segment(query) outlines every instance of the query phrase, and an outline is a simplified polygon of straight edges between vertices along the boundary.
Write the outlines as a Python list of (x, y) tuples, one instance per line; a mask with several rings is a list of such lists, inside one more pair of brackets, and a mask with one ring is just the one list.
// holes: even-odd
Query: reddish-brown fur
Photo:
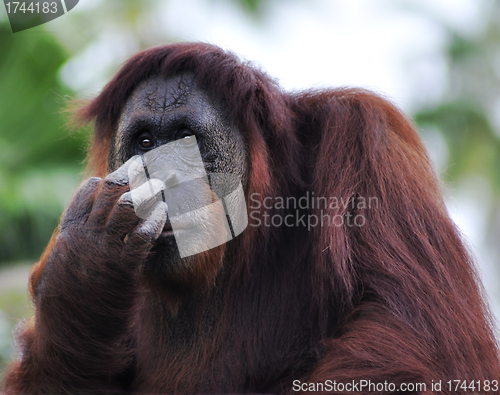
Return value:
[[(161, 292), (139, 284), (129, 311), (134, 347), (125, 354), (106, 349), (108, 365), (94, 366), (101, 356), (77, 354), (95, 349), (102, 339), (85, 337), (86, 345), (63, 328), (66, 318), (54, 308), (50, 322), (64, 329), (54, 331), (37, 312), (36, 320), (24, 326), (19, 336), (23, 358), (11, 365), (5, 381), (6, 394), (76, 392), (72, 385), (86, 386), (95, 393), (120, 393), (120, 371), (131, 368), (135, 371), (130, 389), (152, 393), (250, 392), (293, 393), (292, 381), (310, 382), (367, 380), (394, 383), (425, 382), (431, 394), (431, 380), (500, 380), (500, 367), (498, 351), (470, 257), (444, 207), (439, 185), (420, 140), (411, 124), (396, 108), (383, 99), (364, 90), (343, 89), (291, 94), (283, 92), (265, 74), (212, 46), (201, 44), (180, 44), (147, 50), (131, 58), (101, 94), (78, 114), (83, 121), (95, 121), (95, 133), (89, 156), (89, 172), (100, 177), (107, 175), (107, 156), (121, 108), (137, 84), (152, 74), (170, 76), (182, 71), (190, 71), (213, 98), (222, 98), (230, 112), (229, 116), (246, 138), (249, 172), (245, 187), (248, 207), (253, 205), (248, 196), (302, 196), (308, 191), (318, 196), (347, 199), (376, 197), (378, 205), (370, 209), (328, 208), (330, 216), (361, 212), (366, 219), (365, 226), (317, 226), (312, 228), (250, 227), (225, 249), (222, 270), (217, 264), (210, 269), (211, 284), (224, 289), (201, 288), (192, 325), (197, 336), (188, 344), (179, 345), (174, 337), (176, 308)], [(37, 309), (36, 288), (53, 245), (52, 241), (32, 273), (31, 291)], [(75, 351), (73, 360), (62, 364), (47, 345)], [(287, 214), (283, 208), (264, 209), (271, 214)], [(134, 361), (135, 350), (151, 357)], [(316, 207), (300, 213), (323, 215)], [(92, 374), (100, 368), (107, 380)], [(107, 307), (95, 305), (92, 310), (105, 312)], [(443, 386), (441, 393), (458, 393)], [(66, 295), (69, 299), (86, 297), (81, 295)]]

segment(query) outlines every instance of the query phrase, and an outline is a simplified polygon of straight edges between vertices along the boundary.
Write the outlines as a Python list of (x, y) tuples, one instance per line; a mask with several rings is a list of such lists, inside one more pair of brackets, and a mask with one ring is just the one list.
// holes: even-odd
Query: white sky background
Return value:
[[(160, 0), (151, 2), (151, 9), (144, 14), (135, 31), (128, 29), (111, 15), (103, 21), (98, 30), (88, 34), (92, 39), (80, 46), (76, 54), (61, 71), (62, 80), (84, 97), (96, 94), (129, 56), (140, 49), (139, 41), (152, 45), (174, 40), (185, 41), (205, 41), (233, 51), (242, 58), (253, 62), (265, 70), (287, 90), (344, 86), (358, 86), (371, 89), (387, 97), (405, 111), (409, 112), (438, 103), (447, 87), (447, 64), (442, 51), (450, 38), (442, 22), (471, 37), (483, 29), (491, 0), (286, 0), (264, 1), (266, 8), (261, 19), (254, 19), (245, 14), (239, 6), (224, 0)], [(486, 184), (478, 179), (456, 190), (469, 190), (468, 194), (455, 193), (449, 200), (450, 213), (467, 237), (481, 265), (480, 270), (488, 293), (493, 302), (493, 312), (500, 319), (500, 297), (497, 283), (500, 275), (492, 259), (484, 249), (485, 212), (481, 207), (491, 194)], [(78, 6), (67, 15), (46, 25), (47, 29), (55, 33), (67, 47), (74, 51), (78, 39), (85, 41), (87, 34), (81, 25), (72, 29), (72, 13), (101, 13), (104, 0), (80, 0)], [(439, 173), (446, 162), (446, 144), (440, 136), (429, 134), (426, 143)]]
[[(394, 101), (403, 109), (409, 110), (422, 103), (432, 104), (439, 99), (445, 87), (446, 63), (441, 50), (446, 45), (448, 36), (440, 20), (471, 35), (482, 28), (488, 1), (476, 0), (283, 0), (267, 1), (263, 19), (257, 20), (250, 18), (235, 4), (222, 0), (163, 0), (155, 3), (134, 32), (125, 29), (110, 18), (92, 43), (82, 51), (63, 69), (62, 75), (65, 82), (81, 93), (92, 94), (98, 91), (120, 64), (139, 48), (137, 35), (152, 45), (174, 39), (185, 41), (206, 41), (230, 50), (260, 66), (279, 81), (284, 88), (292, 90), (346, 85), (366, 87), (383, 94)], [(68, 15), (48, 24), (47, 28), (55, 32), (63, 41), (72, 39), (72, 35), (67, 33), (71, 19)], [(81, 0), (73, 12), (99, 13), (102, 0)]]

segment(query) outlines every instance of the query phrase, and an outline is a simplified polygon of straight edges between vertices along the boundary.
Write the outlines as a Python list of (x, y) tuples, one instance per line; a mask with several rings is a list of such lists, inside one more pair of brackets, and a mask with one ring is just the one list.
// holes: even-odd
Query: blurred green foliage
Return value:
[(432, 126), (441, 132), (445, 138), (449, 152), (448, 165), (444, 174), (445, 181), (454, 182), (462, 178), (478, 175), (486, 178), (490, 181), (493, 191), (500, 197), (500, 138), (496, 135), (485, 111), (476, 103), (462, 99), (445, 103), (429, 110), (421, 111), (415, 116), (415, 120), (419, 126)]
[(250, 11), (251, 12), (255, 14), (259, 11), (259, 7), (262, 2), (262, 0), (240, 0), (241, 5)]
[(445, 54), (448, 66), (448, 89), (441, 103), (433, 108), (420, 110), (415, 116), (416, 123), (422, 127), (430, 127), (439, 131), (445, 138), (449, 154), (447, 168), (443, 176), (446, 181), (455, 183), (460, 180), (475, 176), (480, 176), (488, 181), (493, 195), (493, 205), (489, 208), (491, 221), (489, 232), (498, 233), (500, 229), (495, 219), (500, 217), (500, 118), (497, 114), (500, 110), (500, 73), (498, 69), (500, 54), (500, 2), (492, 2), (484, 28), (473, 34), (465, 34), (449, 27), (449, 44)]
[(28, 299), (28, 293), (26, 289), (26, 280), (28, 277), (29, 267), (25, 264), (19, 264), (5, 269), (0, 269), (0, 382), (1, 382), (4, 369), (8, 361), (12, 360), (14, 355), (12, 330), (20, 319), (25, 319), (32, 315), (32, 307)]
[(12, 34), (9, 26), (4, 23), (0, 25), (0, 244), (0, 261), (38, 258), (56, 225), (65, 203), (75, 185), (83, 162), (86, 136), (81, 132), (70, 136), (61, 113), (67, 96), (72, 94), (58, 79), (59, 69), (69, 56), (53, 36), (39, 28)]

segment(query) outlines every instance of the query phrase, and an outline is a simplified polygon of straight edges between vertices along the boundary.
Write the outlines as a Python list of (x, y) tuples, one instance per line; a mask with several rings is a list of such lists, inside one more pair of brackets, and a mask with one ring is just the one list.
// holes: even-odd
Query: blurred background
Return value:
[(65, 125), (64, 104), (71, 98), (89, 98), (97, 94), (125, 60), (136, 51), (160, 44), (181, 41), (206, 41), (232, 51), (265, 70), (287, 90), (344, 86), (361, 86), (383, 94), (414, 119), (443, 184), (449, 210), (474, 254), (494, 317), (500, 317), (500, 2), (495, 0), (120, 0), (80, 0), (79, 4), (67, 14), (47, 24), (14, 34), (8, 23), (6, 9), (0, 5), (0, 376), (7, 360), (13, 357), (13, 328), (19, 320), (32, 314), (26, 288), (30, 265), (37, 260), (46, 244), (71, 193), (80, 181), (90, 130), (71, 132)]

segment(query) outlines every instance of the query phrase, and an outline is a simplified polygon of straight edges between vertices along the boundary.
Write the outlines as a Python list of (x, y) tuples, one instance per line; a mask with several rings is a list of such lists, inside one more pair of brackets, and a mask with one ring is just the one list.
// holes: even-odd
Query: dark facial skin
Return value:
[[(134, 155), (143, 155), (150, 151), (163, 145), (192, 135), (196, 137), (205, 169), (209, 173), (229, 173), (244, 181), (246, 170), (245, 145), (242, 133), (228, 121), (222, 104), (214, 101), (202, 90), (197, 85), (192, 75), (182, 74), (166, 80), (161, 77), (152, 77), (139, 85), (128, 100), (122, 112), (109, 156), (109, 172), (115, 171)], [(144, 270), (153, 274), (170, 274), (188, 263), (185, 258), (181, 259), (172, 233), (167, 231), (168, 221), (164, 231), (156, 241)]]

